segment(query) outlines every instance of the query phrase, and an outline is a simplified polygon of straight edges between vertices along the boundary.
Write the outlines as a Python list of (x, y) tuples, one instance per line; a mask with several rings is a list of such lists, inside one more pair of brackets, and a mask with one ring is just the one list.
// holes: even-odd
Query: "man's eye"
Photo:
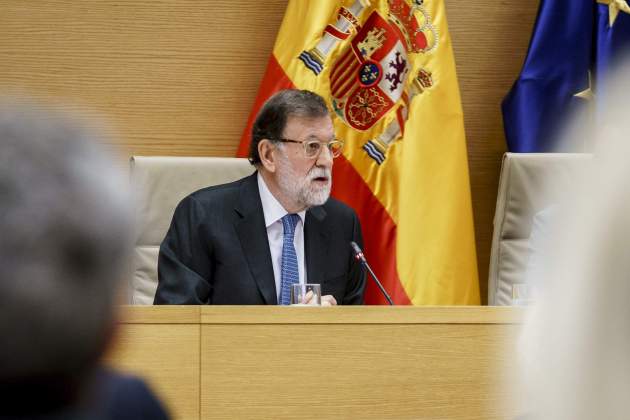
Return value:
[(311, 142), (307, 143), (307, 148), (309, 152), (316, 152), (320, 149), (321, 145), (319, 142)]

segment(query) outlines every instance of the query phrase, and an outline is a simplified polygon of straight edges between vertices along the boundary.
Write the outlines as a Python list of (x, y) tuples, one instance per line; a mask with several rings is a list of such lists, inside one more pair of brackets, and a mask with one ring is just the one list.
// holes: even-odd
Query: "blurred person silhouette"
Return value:
[(127, 181), (113, 169), (103, 150), (96, 145), (97, 135), (57, 116), (14, 101), (10, 106), (0, 106), (0, 338), (0, 418), (47, 419), (168, 419), (162, 406), (141, 380), (99, 367), (99, 359), (111, 340), (115, 326), (115, 304), (119, 283), (127, 274), (132, 241), (132, 221)]
[(529, 279), (539, 285), (537, 302), (529, 309), (519, 343), (521, 366), (520, 386), (524, 386), (523, 404), (530, 419), (576, 420), (609, 419), (613, 420), (630, 418), (627, 401), (630, 390), (630, 221), (630, 144), (628, 137), (630, 122), (625, 116), (625, 99), (630, 91), (629, 65), (620, 66), (609, 96), (598, 108), (593, 118), (593, 155), (564, 196), (558, 198), (559, 204), (549, 220), (550, 228), (543, 244), (545, 253), (539, 256), (535, 279)]

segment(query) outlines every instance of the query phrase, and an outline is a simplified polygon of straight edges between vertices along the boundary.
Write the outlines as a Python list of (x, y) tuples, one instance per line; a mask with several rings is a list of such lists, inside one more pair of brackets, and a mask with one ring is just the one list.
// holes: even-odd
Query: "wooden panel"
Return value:
[[(186, 307), (137, 306), (122, 308), (121, 335), (106, 360), (117, 367), (145, 376), (168, 404), (176, 418), (253, 418), (366, 418), (495, 419), (512, 418), (519, 413), (514, 402), (514, 393), (505, 381), (515, 370), (514, 345), (523, 311), (519, 308), (465, 307), (378, 307), (300, 308), (216, 306), (200, 308), (201, 316), (186, 311)], [(190, 323), (176, 324), (190, 318)]]
[(159, 324), (163, 323), (174, 324), (198, 324), (200, 321), (201, 306), (189, 305), (166, 305), (162, 306), (140, 305), (124, 305), (120, 307), (119, 322), (123, 324)]
[(154, 308), (152, 318), (161, 318), (160, 324), (131, 324), (121, 325), (115, 344), (105, 359), (105, 363), (124, 371), (136, 374), (147, 380), (151, 387), (166, 405), (175, 418), (185, 420), (199, 418), (200, 344), (200, 324), (179, 325), (168, 322), (173, 311), (160, 311), (165, 308)]
[[(99, 112), (111, 120), (126, 154), (200, 156), (233, 156), (269, 56), (287, 0), (269, 0), (253, 3), (224, 0), (117, 0), (3, 0), (0, 7), (0, 92), (20, 90), (39, 96), (62, 99), (66, 108), (87, 116)], [(484, 301), (487, 294), (487, 276), (500, 158), (505, 149), (499, 104), (521, 67), (539, 0), (527, 0), (515, 3), (493, 0), (462, 1), (446, 0), (450, 31), (452, 35), (462, 96), (467, 135), (479, 270)]]
[(0, 5), (0, 92), (15, 89), (73, 103), (63, 106), (84, 116), (99, 112), (110, 119), (130, 154), (153, 155), (200, 155), (233, 156), (269, 56), (287, 0), (266, 0), (264, 4), (235, 2), (228, 0), (123, 0), (4, 0)]
[(497, 324), (518, 323), (522, 322), (524, 315), (524, 309), (515, 307), (481, 307), (462, 306), (444, 307), (421, 307), (399, 306), (389, 307), (367, 306), (307, 307), (257, 306), (206, 306), (201, 308), (201, 323), (206, 324), (250, 324), (254, 322), (258, 324), (407, 324), (430, 324), (434, 323), (451, 324)]
[(501, 383), (505, 353), (503, 347), (513, 338), (516, 327), (507, 325), (461, 325), (457, 324), (379, 325), (354, 324), (340, 325), (280, 325), (243, 324), (239, 325), (202, 325), (202, 390), (213, 390), (201, 395), (202, 418), (288, 418), (322, 419), (329, 418), (400, 419), (477, 419), (481, 420), (513, 418), (516, 413), (503, 407), (502, 401), (508, 395)]

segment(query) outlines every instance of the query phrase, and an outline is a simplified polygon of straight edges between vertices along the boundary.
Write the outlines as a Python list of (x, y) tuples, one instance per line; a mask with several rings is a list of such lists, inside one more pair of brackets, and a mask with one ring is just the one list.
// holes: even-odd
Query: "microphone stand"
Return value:
[(371, 268), (368, 263), (361, 249), (356, 242), (352, 241), (351, 240), (350, 244), (354, 252), (356, 259), (360, 262), (362, 266), (366, 268), (370, 274), (372, 278), (379, 288), (381, 292), (386, 299), (389, 304), (393, 306), (394, 304), (391, 298), (384, 288)]

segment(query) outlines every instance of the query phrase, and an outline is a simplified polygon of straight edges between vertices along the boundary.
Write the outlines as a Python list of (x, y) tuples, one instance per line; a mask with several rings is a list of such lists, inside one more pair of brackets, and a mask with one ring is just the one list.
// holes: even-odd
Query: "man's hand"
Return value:
[[(336, 306), (337, 302), (333, 295), (325, 295), (321, 297), (321, 306)], [(313, 299), (314, 299), (314, 295), (312, 291), (309, 291), (304, 297), (302, 303), (307, 305), (311, 305), (314, 304)]]
[(324, 306), (336, 306), (337, 304), (337, 302), (333, 295), (325, 295), (321, 297), (321, 305)]

